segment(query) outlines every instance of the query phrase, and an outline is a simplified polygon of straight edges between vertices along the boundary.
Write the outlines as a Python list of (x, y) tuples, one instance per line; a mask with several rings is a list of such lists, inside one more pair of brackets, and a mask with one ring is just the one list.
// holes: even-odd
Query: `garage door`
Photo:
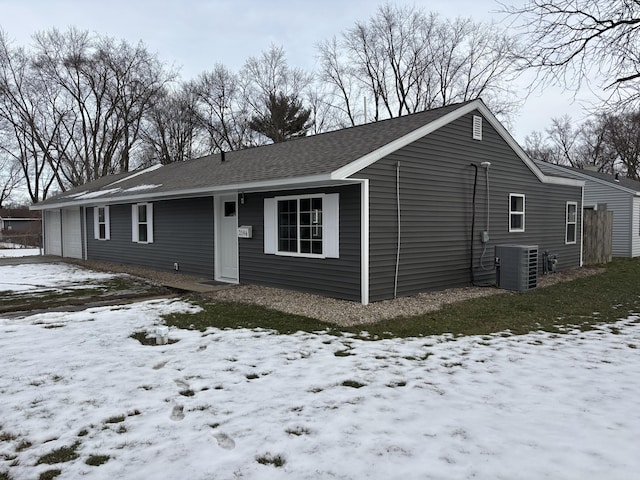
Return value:
[(82, 247), (81, 224), (81, 220), (80, 207), (68, 208), (62, 209), (62, 255), (65, 257), (69, 257), (82, 259)]
[(61, 222), (60, 210), (47, 210), (45, 213), (45, 254), (62, 256)]

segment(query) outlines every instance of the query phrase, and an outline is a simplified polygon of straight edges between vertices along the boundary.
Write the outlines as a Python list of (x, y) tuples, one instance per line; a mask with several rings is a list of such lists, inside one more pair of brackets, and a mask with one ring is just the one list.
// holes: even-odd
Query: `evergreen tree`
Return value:
[(261, 114), (252, 117), (249, 123), (249, 127), (253, 130), (269, 138), (275, 143), (282, 142), (292, 138), (305, 136), (310, 126), (309, 120), (312, 110), (303, 108), (301, 101), (294, 96), (288, 96), (281, 92), (276, 94), (270, 94), (268, 98), (265, 102), (265, 111)]

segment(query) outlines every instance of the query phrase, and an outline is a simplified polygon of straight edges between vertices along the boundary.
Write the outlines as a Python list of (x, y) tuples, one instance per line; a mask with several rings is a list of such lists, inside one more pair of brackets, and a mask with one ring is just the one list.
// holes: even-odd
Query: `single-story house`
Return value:
[(612, 253), (613, 257), (633, 257), (640, 256), (640, 182), (621, 176), (598, 172), (587, 168), (581, 169), (536, 161), (536, 165), (546, 174), (578, 179), (585, 181), (584, 196), (584, 208), (591, 208), (595, 209), (604, 208), (613, 212)]
[[(584, 181), (546, 175), (533, 163), (481, 100), (477, 99), (432, 110), (269, 145), (228, 152), (101, 179), (50, 198), (32, 207), (44, 211), (45, 253), (137, 265), (168, 271), (175, 270), (231, 283), (256, 284), (311, 292), (366, 303), (425, 291), (496, 282), (496, 247), (504, 244), (530, 246), (556, 255), (558, 270), (581, 266), (581, 233), (582, 192)], [(534, 258), (535, 267), (542, 266), (542, 254)]]
[(20, 209), (10, 208), (0, 208), (0, 232), (9, 233), (39, 233), (41, 228), (41, 217), (39, 212), (34, 212), (25, 207)]

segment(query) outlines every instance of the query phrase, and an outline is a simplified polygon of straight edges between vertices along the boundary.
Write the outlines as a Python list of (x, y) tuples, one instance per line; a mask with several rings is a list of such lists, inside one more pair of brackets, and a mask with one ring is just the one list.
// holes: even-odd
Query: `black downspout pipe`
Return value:
[(474, 242), (475, 220), (476, 212), (476, 202), (477, 180), (478, 169), (477, 165), (472, 163), (470, 164), (475, 170), (474, 179), (474, 183), (472, 201), (472, 219), (471, 223), (470, 246), (470, 260), (469, 267), (471, 282), (471, 284), (475, 286), (475, 278), (473, 266), (473, 260), (474, 250), (473, 246)]

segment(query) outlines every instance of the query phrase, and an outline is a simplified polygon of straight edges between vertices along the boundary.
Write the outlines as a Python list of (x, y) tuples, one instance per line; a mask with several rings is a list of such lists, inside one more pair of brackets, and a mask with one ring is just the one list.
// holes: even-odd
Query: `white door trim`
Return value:
[[(229, 283), (239, 283), (238, 267), (239, 263), (238, 254), (237, 223), (238, 200), (236, 192), (235, 194), (218, 195), (214, 197), (214, 242), (215, 246), (214, 269), (214, 280)], [(221, 258), (223, 258), (224, 244), (225, 239), (233, 238), (235, 242), (235, 276), (223, 275)], [(227, 225), (227, 228), (232, 228), (232, 232), (223, 232), (224, 206), (225, 202), (229, 202), (233, 200), (236, 204), (236, 216), (235, 214), (233, 225)]]

